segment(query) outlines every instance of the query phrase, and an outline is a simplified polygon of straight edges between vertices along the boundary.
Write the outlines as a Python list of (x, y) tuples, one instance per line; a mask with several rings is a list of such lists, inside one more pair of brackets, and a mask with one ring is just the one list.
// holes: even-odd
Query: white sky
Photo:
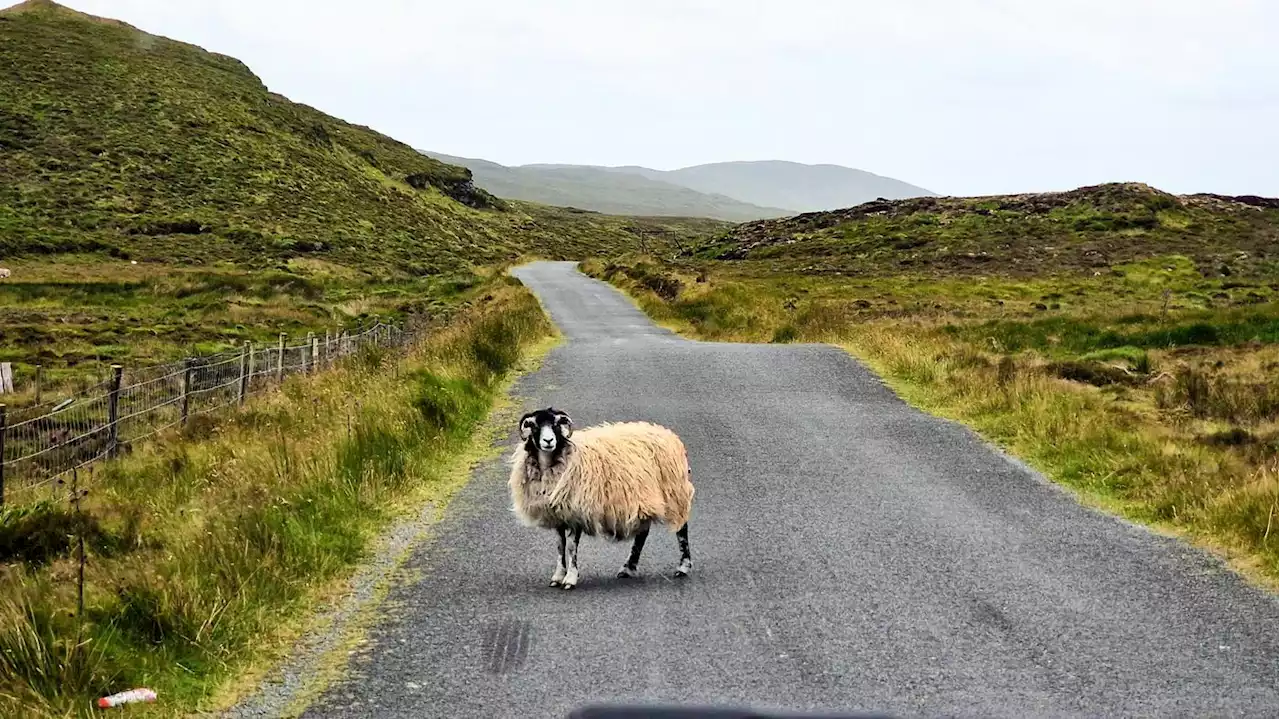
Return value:
[(637, 164), (663, 169), (722, 160), (777, 159), (852, 166), (955, 195), (1064, 189), (1107, 181), (1143, 181), (1169, 191), (1280, 195), (1280, 4), (1273, 0), (779, 0), (467, 0), (330, 2), (321, 0), (64, 0), (64, 4), (242, 59), (272, 90), (352, 122), (365, 124), (419, 148), (513, 164), (551, 162), (612, 165)]

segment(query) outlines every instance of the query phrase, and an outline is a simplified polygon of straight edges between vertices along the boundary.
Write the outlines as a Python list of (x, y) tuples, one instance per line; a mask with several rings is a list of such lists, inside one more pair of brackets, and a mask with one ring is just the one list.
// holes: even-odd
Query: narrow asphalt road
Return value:
[(953, 424), (927, 416), (901, 403), (873, 374), (837, 349), (814, 345), (740, 345), (690, 342), (656, 327), (615, 290), (576, 272), (571, 263), (535, 263), (515, 273), (541, 300), (569, 340), (516, 387), (526, 409), (554, 406), (570, 413), (579, 428), (605, 420), (647, 419), (672, 427), (688, 444), (697, 492), (690, 528), (694, 573), (684, 581), (668, 579), (678, 557), (674, 534), (652, 533), (636, 580), (614, 579), (628, 546), (583, 538), (582, 584), (571, 593), (546, 586), (555, 563), (554, 534), (518, 526), (508, 507), (505, 458), (485, 465), (455, 500), (437, 531), (409, 560), (410, 578), (393, 590), (366, 653), (306, 712), (308, 717), (562, 717), (573, 708), (600, 701), (718, 703), (791, 710), (881, 712), (900, 717), (1277, 716), (1277, 601), (1245, 585), (1199, 551), (1089, 510)]

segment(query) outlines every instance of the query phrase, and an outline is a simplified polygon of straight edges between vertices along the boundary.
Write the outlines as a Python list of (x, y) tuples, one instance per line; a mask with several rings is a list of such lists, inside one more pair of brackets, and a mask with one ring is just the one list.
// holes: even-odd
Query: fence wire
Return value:
[(320, 371), (366, 347), (402, 346), (407, 334), (397, 327), (380, 323), (357, 331), (282, 340), (274, 345), (246, 345), (240, 349), (158, 365), (116, 370), (116, 377), (87, 387), (64, 398), (0, 412), (0, 502), (25, 499), (74, 471), (118, 453), (121, 448), (188, 421), (192, 417), (237, 405), (253, 394), (269, 391), (290, 375)]

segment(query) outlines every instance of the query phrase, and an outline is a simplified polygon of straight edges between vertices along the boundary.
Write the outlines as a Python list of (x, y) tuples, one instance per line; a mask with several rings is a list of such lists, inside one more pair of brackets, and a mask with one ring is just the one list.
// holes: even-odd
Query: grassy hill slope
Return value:
[(698, 191), (654, 177), (604, 168), (575, 165), (534, 165), (510, 167), (484, 160), (456, 157), (428, 151), (429, 156), (454, 165), (465, 166), (472, 171), (477, 185), (499, 197), (525, 200), (549, 205), (578, 207), (601, 212), (630, 215), (706, 217), (735, 221), (741, 221), (792, 214), (789, 210), (754, 205), (720, 194)]
[(737, 225), (698, 252), (701, 256), (729, 260), (760, 260), (811, 272), (873, 272), (917, 270), (953, 274), (1041, 274), (1052, 271), (1104, 269), (1113, 264), (1172, 254), (1185, 255), (1217, 274), (1270, 272), (1277, 258), (1277, 206), (1276, 199), (1206, 195), (1175, 196), (1135, 182), (1081, 188), (1068, 192), (967, 198), (933, 197), (871, 202), (845, 209)]
[(0, 13), (0, 201), (0, 260), (14, 274), (0, 283), (0, 360), (17, 362), (19, 385), (30, 379), (31, 364), (77, 376), (114, 360), (132, 364), (217, 349), (245, 339), (266, 341), (281, 331), (304, 332), (427, 307), (475, 281), (471, 268), (507, 262), (525, 254), (570, 259), (631, 248), (665, 252), (717, 223), (701, 220), (624, 218), (499, 200), (474, 186), (469, 170), (429, 159), (401, 142), (273, 94), (243, 63), (228, 57), (39, 0)]

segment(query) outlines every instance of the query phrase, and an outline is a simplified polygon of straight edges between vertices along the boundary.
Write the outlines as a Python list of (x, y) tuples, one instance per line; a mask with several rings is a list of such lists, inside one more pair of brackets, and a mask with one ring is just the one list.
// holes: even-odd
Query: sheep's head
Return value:
[(543, 451), (558, 452), (563, 448), (572, 435), (573, 427), (571, 419), (566, 413), (550, 408), (527, 413), (522, 417), (519, 424), (521, 440), (525, 443), (526, 449), (531, 452)]

